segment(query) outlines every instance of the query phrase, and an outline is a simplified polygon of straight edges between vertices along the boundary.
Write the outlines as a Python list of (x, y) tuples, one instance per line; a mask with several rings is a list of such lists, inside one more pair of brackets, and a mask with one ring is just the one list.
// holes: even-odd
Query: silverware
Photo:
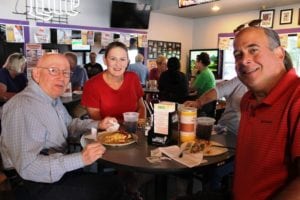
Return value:
[(179, 158), (183, 157), (183, 151), (185, 150), (181, 150), (178, 156)]

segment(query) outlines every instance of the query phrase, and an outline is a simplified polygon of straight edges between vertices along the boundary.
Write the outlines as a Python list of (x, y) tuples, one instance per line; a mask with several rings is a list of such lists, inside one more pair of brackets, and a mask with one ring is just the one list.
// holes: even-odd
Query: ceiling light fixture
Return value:
[(220, 10), (220, 7), (218, 5), (214, 5), (211, 9), (212, 9), (212, 11), (216, 12)]
[(212, 3), (210, 2), (220, 1), (218, 0), (178, 0), (179, 9), (180, 8), (190, 6), (201, 4)]
[(47, 21), (51, 20), (54, 16), (55, 15), (60, 15), (75, 16), (80, 13), (75, 9), (79, 8), (80, 2), (80, 0), (29, 0), (28, 7), (28, 14), (33, 17), (42, 20)]

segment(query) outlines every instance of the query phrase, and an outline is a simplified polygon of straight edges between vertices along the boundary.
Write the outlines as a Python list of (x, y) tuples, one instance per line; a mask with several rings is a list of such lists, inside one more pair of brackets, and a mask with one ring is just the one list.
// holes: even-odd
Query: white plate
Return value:
[(124, 143), (107, 143), (103, 142), (103, 138), (107, 135), (112, 134), (114, 133), (108, 132), (102, 132), (101, 135), (98, 136), (97, 140), (104, 145), (109, 146), (116, 146), (114, 147), (121, 146), (126, 146), (134, 143), (138, 141), (138, 136), (136, 134), (132, 134), (132, 138), (133, 136), (132, 140), (129, 141)]
[[(111, 132), (107, 132), (103, 131), (105, 132), (98, 132), (96, 139), (97, 137), (98, 139), (98, 141), (104, 145), (109, 146), (113, 146), (115, 147), (120, 146), (124, 146), (129, 145), (138, 141), (138, 136), (135, 134), (131, 134), (133, 135), (133, 139), (130, 141), (126, 143), (105, 143), (101, 142), (101, 138), (108, 134), (112, 134)], [(89, 134), (90, 135), (82, 135), (82, 137), (80, 139), (80, 143), (83, 148), (88, 144), (96, 141), (95, 137)]]

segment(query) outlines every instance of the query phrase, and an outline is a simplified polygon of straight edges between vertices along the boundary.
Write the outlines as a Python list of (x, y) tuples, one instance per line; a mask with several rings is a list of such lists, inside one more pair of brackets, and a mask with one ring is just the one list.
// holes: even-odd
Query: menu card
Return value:
[(164, 135), (168, 135), (170, 126), (169, 125), (169, 113), (174, 112), (176, 109), (176, 104), (173, 102), (159, 102), (161, 103), (154, 104), (154, 132), (160, 134)]
[(166, 155), (172, 159), (190, 168), (197, 166), (201, 164), (203, 160), (203, 154), (202, 152), (196, 153), (186, 153), (188, 154), (183, 153), (181, 157), (180, 155), (182, 150), (181, 150), (179, 146), (175, 145), (171, 145), (173, 146), (163, 147), (159, 147), (159, 149), (162, 153)]

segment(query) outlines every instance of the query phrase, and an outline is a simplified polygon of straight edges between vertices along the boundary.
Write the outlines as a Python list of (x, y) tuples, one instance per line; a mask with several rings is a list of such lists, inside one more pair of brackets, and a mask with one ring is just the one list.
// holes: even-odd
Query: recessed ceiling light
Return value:
[(218, 5), (214, 5), (211, 9), (212, 9), (212, 11), (216, 12), (220, 10), (220, 7)]

